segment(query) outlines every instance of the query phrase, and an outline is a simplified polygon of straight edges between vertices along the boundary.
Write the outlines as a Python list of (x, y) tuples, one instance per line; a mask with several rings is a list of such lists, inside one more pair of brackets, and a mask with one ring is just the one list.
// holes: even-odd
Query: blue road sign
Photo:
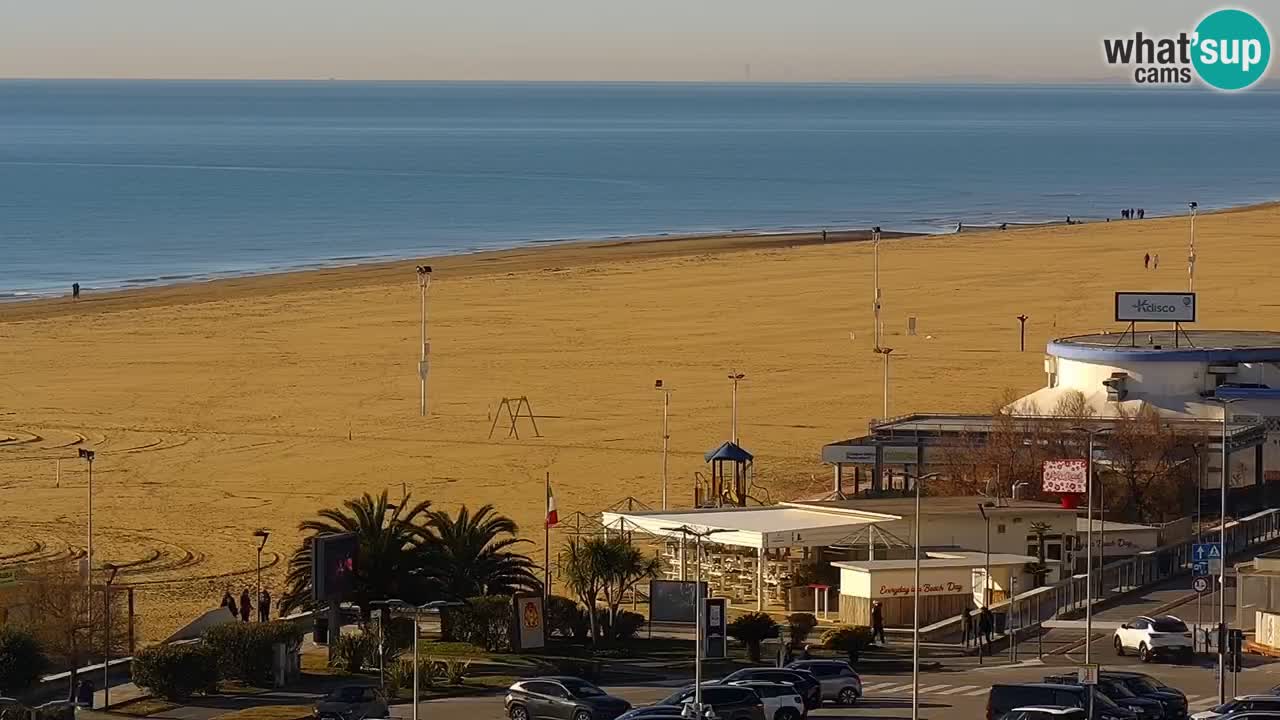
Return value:
[(1210, 574), (1208, 560), (1204, 561), (1193, 561), (1192, 566), (1193, 576), (1196, 577), (1208, 576)]
[(1192, 558), (1194, 562), (1217, 560), (1222, 560), (1222, 552), (1220, 543), (1195, 543), (1193, 546)]

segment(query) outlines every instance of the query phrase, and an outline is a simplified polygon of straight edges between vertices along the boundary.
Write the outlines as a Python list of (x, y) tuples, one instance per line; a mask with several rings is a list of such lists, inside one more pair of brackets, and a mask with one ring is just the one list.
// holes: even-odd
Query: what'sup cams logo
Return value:
[(1211, 87), (1228, 91), (1244, 89), (1258, 82), (1265, 74), (1269, 64), (1271, 47), (1267, 28), (1254, 15), (1239, 9), (1222, 9), (1209, 14), (1200, 21), (1192, 33), (1183, 32), (1175, 37), (1150, 37), (1139, 31), (1131, 38), (1103, 39), (1104, 56), (1109, 65), (1133, 66), (1133, 78), (1136, 83), (1147, 85), (1190, 84), (1195, 77)]

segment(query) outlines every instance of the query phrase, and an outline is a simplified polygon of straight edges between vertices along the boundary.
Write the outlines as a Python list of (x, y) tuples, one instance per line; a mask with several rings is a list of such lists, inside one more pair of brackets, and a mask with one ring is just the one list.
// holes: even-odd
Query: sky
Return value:
[[(1165, 34), (1192, 29), (1198, 19), (1220, 5), (1183, 0), (630, 0), (0, 0), (0, 78), (202, 78), (394, 80), (835, 81), (1128, 82), (1130, 76), (1102, 62), (1101, 38), (1131, 36), (1135, 30)], [(1253, 12), (1275, 28), (1260, 6), (1233, 5)]]

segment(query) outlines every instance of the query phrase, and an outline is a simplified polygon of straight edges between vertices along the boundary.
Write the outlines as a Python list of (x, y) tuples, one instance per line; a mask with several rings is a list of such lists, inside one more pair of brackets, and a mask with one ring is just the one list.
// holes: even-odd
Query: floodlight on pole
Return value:
[[(387, 599), (376, 603), (396, 613), (413, 616), (413, 669), (412, 720), (418, 720), (419, 692), (420, 688), (419, 679), (419, 624), (420, 616), (425, 612), (438, 612), (447, 607), (454, 607), (466, 604), (455, 601), (434, 601), (415, 606), (398, 599)], [(411, 570), (409, 574), (418, 574)]]
[[(1084, 664), (1091, 664), (1093, 596), (1094, 581), (1093, 576), (1093, 507), (1092, 497), (1095, 480), (1094, 461), (1095, 436), (1111, 432), (1106, 428), (1072, 427), (1071, 431), (1086, 434), (1088, 438), (1086, 468), (1086, 490), (1087, 518), (1086, 541), (1086, 586), (1085, 613), (1086, 627), (1084, 651)], [(1093, 694), (1088, 695), (1088, 714), (1092, 718), (1093, 710)]]
[(881, 293), (879, 279), (879, 248), (881, 237), (881, 226), (874, 226), (871, 232), (871, 238), (873, 246), (873, 320), (874, 326), (873, 330), (874, 348), (879, 349), (881, 340), (881, 321), (880, 317), (881, 305)]
[(695, 541), (695, 669), (693, 710), (695, 719), (702, 720), (703, 716), (702, 693), (702, 660), (705, 642), (703, 622), (704, 611), (702, 593), (702, 543), (703, 539), (722, 532), (729, 532), (729, 529), (712, 529), (706, 528), (698, 529), (688, 525), (662, 528), (663, 532), (679, 533), (684, 537), (693, 537)]
[(420, 416), (425, 417), (427, 413), (427, 383), (429, 351), (430, 347), (427, 328), (428, 314), (428, 296), (432, 273), (432, 267), (428, 265), (418, 265), (417, 270), (421, 299), (421, 351), (418, 372), (420, 379), (421, 402), (420, 407)]
[(913, 534), (914, 556), (913, 614), (912, 653), (913, 660), (912, 673), (912, 697), (911, 714), (912, 720), (919, 720), (919, 643), (920, 621), (919, 615), (921, 579), (920, 523), (921, 515), (921, 486), (924, 481), (936, 479), (941, 473), (930, 473), (914, 478), (915, 492), (915, 514)]
[(1196, 257), (1195, 250), (1195, 222), (1197, 214), (1198, 203), (1194, 201), (1188, 202), (1190, 231), (1188, 258), (1188, 286), (1189, 292), (1194, 292), (1194, 281)]
[(1206, 399), (1222, 405), (1222, 468), (1220, 474), (1220, 500), (1219, 541), (1222, 558), (1219, 562), (1218, 585), (1219, 604), (1218, 621), (1218, 680), (1219, 702), (1226, 702), (1226, 650), (1224, 641), (1226, 637), (1225, 597), (1226, 537), (1226, 516), (1227, 494), (1230, 477), (1229, 467), (1228, 406), (1244, 398), (1224, 398), (1217, 395)]
[(746, 374), (735, 371), (730, 372), (727, 376), (732, 383), (732, 410), (731, 439), (733, 443), (739, 444), (738, 427), (738, 404), (737, 399), (739, 382), (745, 379)]
[(668, 509), (668, 467), (669, 431), (669, 410), (671, 389), (665, 386), (663, 380), (657, 379), (655, 383), (655, 389), (663, 393), (662, 455), (662, 492), (661, 497), (663, 510)]
[(109, 675), (111, 648), (111, 618), (110, 614), (111, 604), (111, 589), (119, 570), (118, 566), (110, 563), (104, 563), (103, 567), (108, 573), (104, 593), (104, 650), (103, 673), (103, 688), (104, 696), (103, 711), (108, 710), (110, 706), (109, 697)]

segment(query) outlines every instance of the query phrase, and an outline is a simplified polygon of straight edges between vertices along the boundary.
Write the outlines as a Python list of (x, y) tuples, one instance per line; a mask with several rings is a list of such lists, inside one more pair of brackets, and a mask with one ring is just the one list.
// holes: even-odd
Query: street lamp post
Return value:
[(259, 529), (253, 533), (253, 537), (261, 539), (256, 549), (257, 560), (256, 569), (256, 585), (257, 601), (259, 604), (259, 612), (261, 617), (262, 587), (261, 575), (262, 563), (262, 554), (270, 534), (266, 529)]
[(745, 379), (745, 373), (734, 371), (727, 376), (732, 382), (732, 412), (731, 439), (733, 443), (739, 444), (738, 427), (738, 405), (737, 398), (739, 382)]
[(1225, 574), (1227, 550), (1226, 541), (1226, 517), (1228, 485), (1230, 480), (1228, 434), (1228, 406), (1242, 398), (1226, 398), (1215, 396), (1207, 399), (1222, 405), (1222, 468), (1220, 474), (1220, 496), (1219, 541), (1222, 558), (1219, 562), (1218, 585), (1219, 602), (1218, 613), (1218, 681), (1219, 703), (1225, 702), (1226, 694), (1226, 653), (1225, 642), (1227, 626), (1225, 612)]
[(396, 612), (413, 615), (413, 667), (412, 720), (418, 720), (419, 694), (420, 690), (419, 677), (419, 624), (420, 616), (425, 612), (440, 612), (443, 608), (463, 605), (464, 603), (452, 601), (434, 601), (415, 606), (398, 599), (389, 599), (374, 603)]
[(421, 352), (419, 366), (420, 388), (421, 393), (420, 416), (425, 417), (427, 413), (427, 378), (429, 347), (429, 342), (427, 332), (427, 320), (428, 316), (427, 301), (431, 279), (432, 267), (428, 265), (421, 265), (416, 267), (419, 281), (421, 301)]
[(659, 379), (655, 381), (655, 389), (663, 392), (662, 459), (662, 493), (661, 497), (663, 510), (668, 509), (668, 465), (669, 433), (669, 409), (671, 389), (664, 386), (663, 380)]
[(662, 529), (667, 532), (680, 533), (682, 538), (692, 536), (695, 542), (695, 659), (694, 700), (693, 704), (694, 716), (697, 720), (703, 720), (702, 692), (702, 663), (705, 642), (703, 620), (704, 611), (702, 593), (702, 540), (714, 534), (729, 531), (725, 529), (697, 529), (688, 525), (677, 526)]
[(872, 228), (871, 236), (873, 247), (873, 320), (874, 326), (873, 330), (874, 346), (878, 351), (880, 347), (881, 335), (881, 322), (880, 318), (881, 304), (881, 294), (879, 282), (879, 247), (881, 236), (881, 229), (879, 225)]
[[(986, 526), (985, 564), (984, 573), (984, 584), (982, 596), (982, 607), (985, 608), (989, 607), (990, 601), (990, 588), (991, 584), (990, 575), (990, 516), (987, 515), (986, 510), (987, 506), (979, 502), (977, 506)], [(979, 658), (980, 664), (983, 664), (983, 659), (985, 654), (985, 650), (982, 639), (979, 639), (977, 643), (979, 652)]]
[(924, 481), (937, 478), (940, 473), (931, 473), (923, 476), (918, 476), (914, 479), (915, 489), (915, 516), (913, 533), (914, 555), (913, 614), (912, 655), (913, 659), (912, 674), (912, 720), (919, 720), (919, 642), (920, 620), (919, 616), (920, 596), (921, 553), (920, 549), (921, 487)]
[(883, 403), (882, 412), (882, 419), (887, 420), (889, 416), (889, 373), (890, 355), (893, 351), (893, 348), (878, 346), (872, 351), (883, 356), (883, 375), (882, 398)]
[[(1084, 651), (1084, 663), (1088, 666), (1091, 662), (1093, 590), (1094, 585), (1092, 556), (1093, 548), (1092, 540), (1093, 530), (1093, 507), (1092, 498), (1095, 475), (1094, 470), (1094, 444), (1096, 435), (1108, 432), (1106, 428), (1098, 429), (1083, 427), (1072, 427), (1073, 431), (1086, 434), (1088, 438), (1086, 468), (1086, 493), (1087, 515), (1086, 544), (1086, 606), (1085, 610), (1086, 622), (1086, 633)], [(1094, 701), (1092, 691), (1088, 697), (1088, 714), (1092, 718)]]
[(87, 461), (88, 471), (87, 502), (87, 540), (85, 564), (85, 572), (86, 592), (91, 594), (91, 585), (93, 554), (93, 466), (96, 455), (95, 451), (83, 448), (78, 448), (78, 456)]

